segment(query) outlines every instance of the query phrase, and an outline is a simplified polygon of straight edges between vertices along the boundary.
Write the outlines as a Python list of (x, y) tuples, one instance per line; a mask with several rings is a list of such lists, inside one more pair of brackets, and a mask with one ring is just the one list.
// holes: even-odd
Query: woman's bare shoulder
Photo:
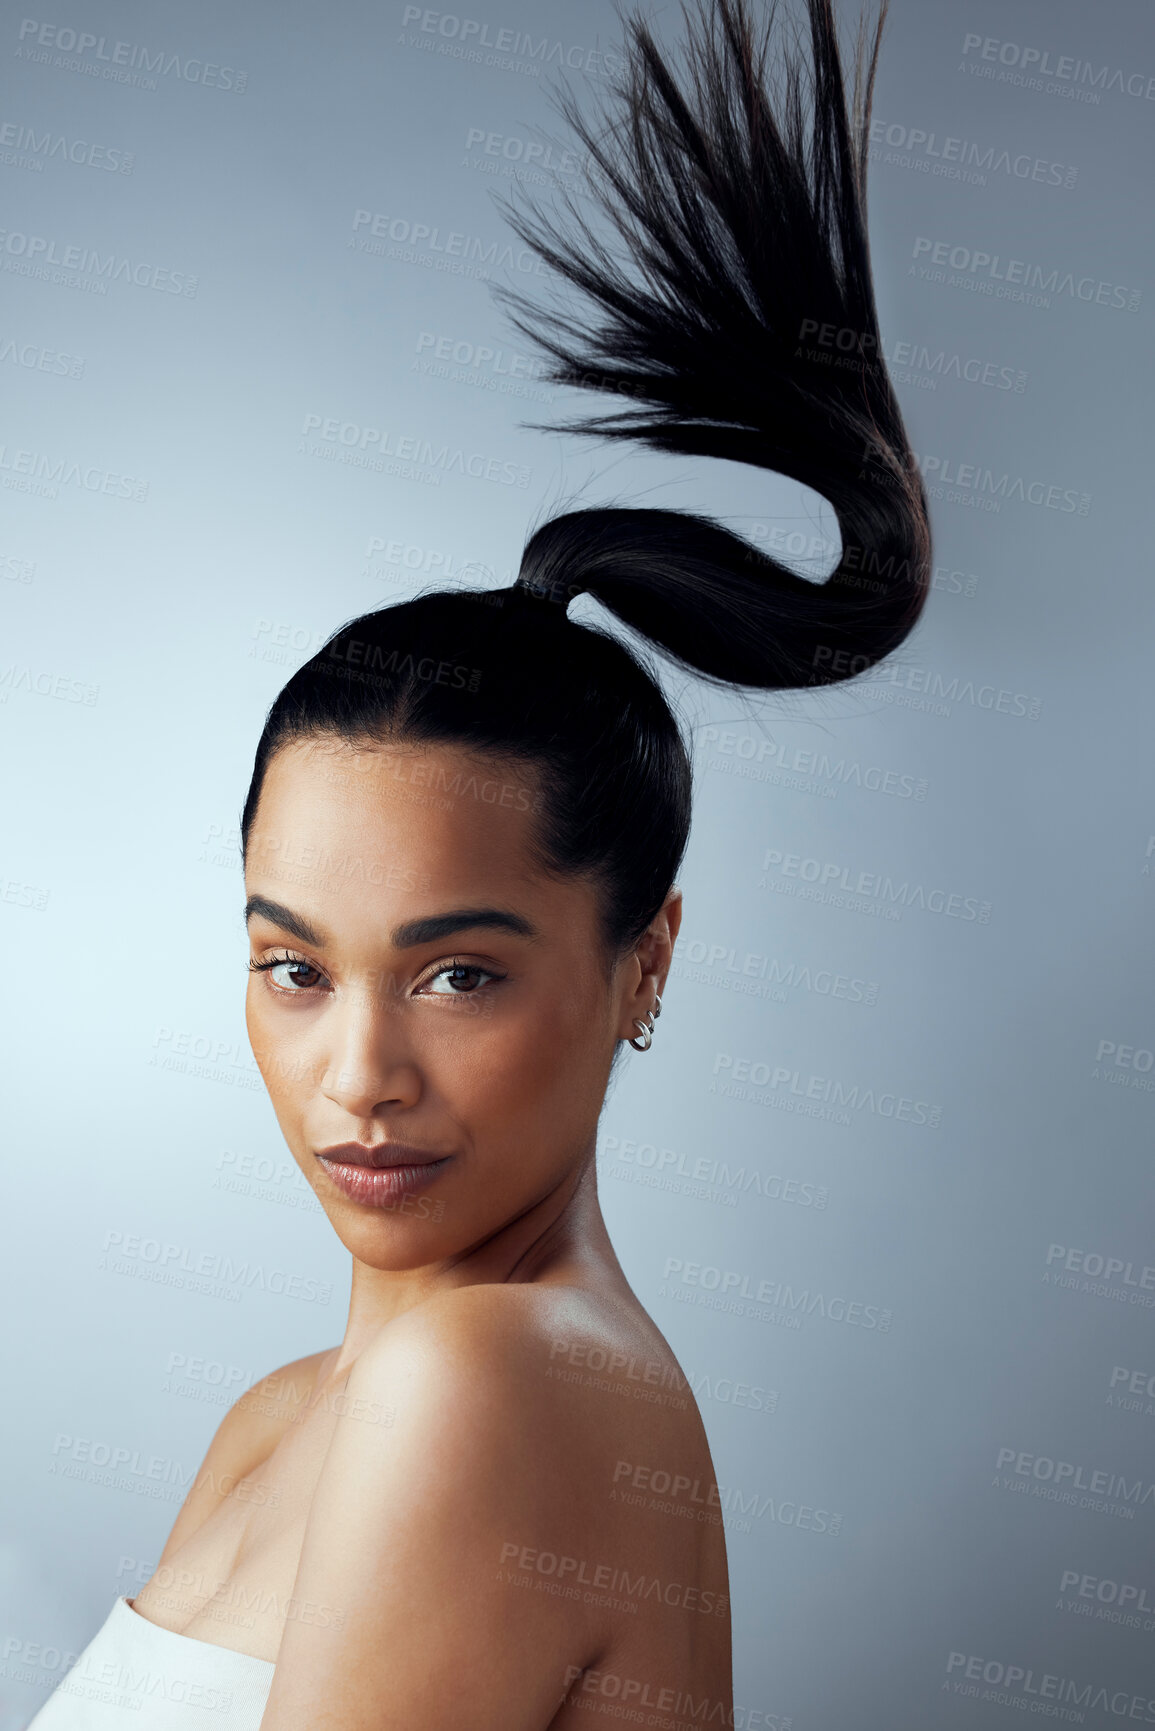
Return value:
[[(432, 1425), (441, 1411), (467, 1415), (471, 1428), (507, 1441), (512, 1427), (549, 1445), (560, 1476), (575, 1495), (588, 1483), (596, 1506), (601, 1501), (601, 1475), (608, 1456), (616, 1463), (642, 1449), (675, 1455), (701, 1471), (709, 1470), (708, 1444), (695, 1398), (671, 1347), (640, 1304), (582, 1287), (528, 1283), (472, 1286), (441, 1293), (389, 1323), (359, 1358), (350, 1375), (348, 1397), (396, 1412), (399, 1402), (411, 1412), (424, 1411)], [(550, 1475), (542, 1472), (540, 1448), (535, 1455), (543, 1485)]]
[(323, 1363), (334, 1351), (330, 1348), (307, 1355), (277, 1368), (249, 1387), (231, 1407), (224, 1422), (232, 1427), (232, 1433), (239, 1442), (243, 1438), (257, 1445), (280, 1435), (294, 1421), (316, 1388)]
[(639, 1303), (572, 1284), (474, 1284), (444, 1291), (399, 1316), (382, 1329), (355, 1364), (350, 1378), (367, 1384), (394, 1375), (403, 1363), (411, 1374), (426, 1366), (441, 1376), (463, 1376), (484, 1384), (495, 1375), (514, 1374), (530, 1396), (538, 1388), (544, 1400), (555, 1397), (559, 1388), (586, 1388), (600, 1392), (686, 1386), (672, 1349)]
[(172, 1528), (158, 1564), (167, 1562), (177, 1547), (188, 1539), (239, 1481), (270, 1456), (283, 1435), (296, 1420), (315, 1387), (321, 1366), (329, 1351), (322, 1351), (294, 1360), (267, 1374), (238, 1397), (222, 1418)]
[[(389, 1699), (394, 1724), (414, 1723), (427, 1711), (430, 1679), (437, 1678), (446, 1719), (483, 1727), (549, 1723), (573, 1678), (609, 1651), (618, 1614), (612, 1588), (620, 1573), (646, 1566), (660, 1580), (687, 1580), (676, 1522), (653, 1523), (652, 1534), (623, 1530), (614, 1474), (644, 1432), (627, 1367), (643, 1372), (650, 1335), (643, 1322), (581, 1288), (530, 1284), (473, 1286), (439, 1293), (386, 1324), (354, 1363), (308, 1520), (295, 1588), (297, 1598), (335, 1609), (325, 1630), (287, 1624), (265, 1723), (274, 1731), (292, 1731), (317, 1722), (323, 1710), (350, 1727), (380, 1723), (380, 1701)], [(618, 1359), (609, 1393), (551, 1374), (560, 1363)], [(387, 1422), (357, 1422), (369, 1412), (385, 1413)], [(662, 1338), (653, 1330), (655, 1363)]]
[(205, 1458), (205, 1464), (242, 1476), (271, 1454), (277, 1443), (302, 1412), (315, 1388), (323, 1361), (330, 1356), (332, 1348), (284, 1364), (261, 1378), (237, 1398), (220, 1423)]

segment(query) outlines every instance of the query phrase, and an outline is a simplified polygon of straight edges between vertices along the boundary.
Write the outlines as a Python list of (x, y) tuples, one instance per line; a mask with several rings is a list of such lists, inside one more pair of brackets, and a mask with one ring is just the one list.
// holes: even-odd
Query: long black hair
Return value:
[(583, 147), (587, 192), (603, 233), (568, 199), (569, 229), (536, 210), (506, 212), (514, 229), (581, 298), (580, 311), (542, 308), (512, 289), (497, 290), (518, 329), (549, 357), (547, 379), (629, 399), (629, 407), (562, 426), (669, 452), (735, 460), (796, 478), (828, 499), (840, 522), (842, 556), (825, 582), (804, 579), (706, 515), (672, 510), (613, 508), (573, 510), (547, 520), (528, 538), (515, 585), (485, 592), (437, 591), (350, 620), (290, 679), (269, 710), (240, 824), (245, 852), (269, 758), (286, 742), (322, 735), (357, 745), (450, 743), (528, 772), (538, 793), (534, 849), (543, 870), (590, 874), (599, 887), (606, 947), (615, 956), (637, 942), (672, 885), (689, 836), (691, 771), (679, 725), (644, 658), (611, 632), (568, 618), (567, 601), (588, 592), (668, 661), (715, 684), (771, 690), (830, 684), (865, 671), (904, 642), (928, 596), (931, 551), (926, 499), (881, 353), (866, 228), (866, 169), (871, 100), (886, 0), (871, 33), (859, 25), (849, 109), (831, 0), (804, 0), (810, 54), (780, 40), (776, 3), (764, 28), (755, 28), (749, 0), (692, 0), (681, 68), (639, 20), (627, 22), (624, 68), (602, 113), (584, 116), (569, 94), (561, 106)]

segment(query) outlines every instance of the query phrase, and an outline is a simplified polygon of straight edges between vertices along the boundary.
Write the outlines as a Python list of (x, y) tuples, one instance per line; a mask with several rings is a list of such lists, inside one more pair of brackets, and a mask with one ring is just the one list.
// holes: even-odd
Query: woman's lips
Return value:
[(384, 1144), (374, 1148), (356, 1144), (348, 1144), (317, 1152), (316, 1156), (335, 1185), (355, 1202), (388, 1209), (433, 1183), (452, 1157), (399, 1144)]

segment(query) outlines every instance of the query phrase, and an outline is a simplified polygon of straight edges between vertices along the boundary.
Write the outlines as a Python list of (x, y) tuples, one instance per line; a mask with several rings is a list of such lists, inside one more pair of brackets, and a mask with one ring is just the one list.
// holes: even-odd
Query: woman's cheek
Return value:
[(288, 1041), (269, 1005), (261, 1000), (261, 981), (258, 977), (252, 982), (247, 993), (245, 1010), (247, 1031), (254, 1058), (267, 1090), (274, 1104), (285, 1101), (304, 1086), (310, 1068), (308, 1057), (299, 1039)]
[(272, 1033), (266, 1005), (262, 1003), (259, 995), (261, 984), (259, 977), (255, 977), (250, 985), (246, 998), (246, 1025), (255, 1060), (263, 1076), (268, 1080), (271, 1054), (273, 1050)]

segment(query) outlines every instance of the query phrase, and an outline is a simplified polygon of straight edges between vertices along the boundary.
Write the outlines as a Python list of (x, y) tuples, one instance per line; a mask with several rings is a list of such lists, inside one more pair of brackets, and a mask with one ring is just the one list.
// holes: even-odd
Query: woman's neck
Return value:
[(596, 1171), (592, 1149), (588, 1160), (557, 1187), (492, 1234), (450, 1260), (407, 1270), (380, 1270), (354, 1258), (349, 1311), (344, 1337), (333, 1362), (324, 1366), (324, 1376), (345, 1373), (386, 1323), (441, 1291), (479, 1284), (588, 1284), (603, 1292), (629, 1289), (605, 1227), (596, 1186)]

